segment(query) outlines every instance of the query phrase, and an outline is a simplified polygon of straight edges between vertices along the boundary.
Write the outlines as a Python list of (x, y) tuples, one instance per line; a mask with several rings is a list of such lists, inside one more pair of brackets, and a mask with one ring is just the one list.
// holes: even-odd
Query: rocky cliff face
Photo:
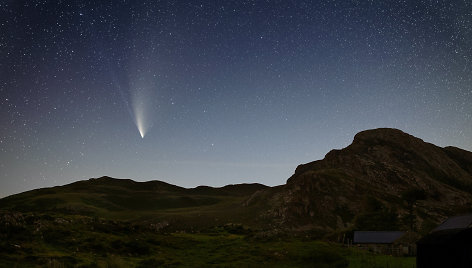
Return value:
[(267, 202), (273, 204), (273, 209), (267, 211), (266, 216), (271, 215), (284, 224), (299, 228), (304, 226), (308, 228), (315, 227), (336, 230), (352, 227), (358, 219), (358, 216), (369, 212), (368, 199), (375, 200), (383, 210), (393, 212), (398, 216), (400, 228), (405, 229), (412, 217), (417, 227), (425, 220), (439, 222), (449, 215), (470, 211), (472, 207), (472, 153), (467, 151), (452, 147), (441, 148), (396, 129), (376, 129), (361, 132), (356, 135), (352, 144), (341, 150), (334, 150), (328, 153), (323, 160), (316, 161), (298, 166), (293, 176), (289, 178), (283, 189), (269, 196)]

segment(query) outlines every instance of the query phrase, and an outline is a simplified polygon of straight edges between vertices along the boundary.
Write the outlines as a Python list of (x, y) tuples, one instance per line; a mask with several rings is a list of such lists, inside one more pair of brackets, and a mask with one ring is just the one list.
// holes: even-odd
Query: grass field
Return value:
[(228, 225), (209, 229), (196, 233), (173, 232), (169, 233), (155, 232), (143, 225), (135, 225), (80, 216), (71, 216), (64, 218), (56, 218), (45, 215), (25, 220), (27, 224), (22, 227), (3, 228), (0, 246), (1, 267), (263, 267), (397, 267), (414, 268), (415, 258), (397, 258), (389, 256), (375, 255), (352, 248), (346, 248), (337, 244), (297, 237), (277, 236), (269, 236), (247, 229), (240, 225)]

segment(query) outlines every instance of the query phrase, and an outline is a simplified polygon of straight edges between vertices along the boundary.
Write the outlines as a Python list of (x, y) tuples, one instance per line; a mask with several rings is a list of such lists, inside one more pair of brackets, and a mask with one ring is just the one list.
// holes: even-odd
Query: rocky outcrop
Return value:
[[(352, 144), (341, 150), (330, 151), (323, 159), (298, 166), (294, 175), (289, 178), (283, 190), (268, 201), (278, 205), (267, 213), (279, 218), (282, 223), (294, 226), (302, 226), (308, 224), (315, 226), (322, 226), (327, 229), (336, 230), (351, 227), (355, 222), (356, 216), (366, 212), (365, 199), (371, 197), (377, 200), (387, 209), (394, 210), (401, 219), (413, 211), (417, 226), (425, 219), (437, 222), (450, 215), (470, 210), (472, 206), (472, 153), (467, 151), (452, 147), (441, 148), (398, 130), (385, 128), (364, 131), (357, 134)], [(413, 190), (426, 195), (409, 203), (404, 197), (405, 193)]]
[(21, 227), (25, 224), (25, 220), (23, 214), (18, 212), (4, 211), (0, 211), (0, 229), (5, 229), (13, 227)]

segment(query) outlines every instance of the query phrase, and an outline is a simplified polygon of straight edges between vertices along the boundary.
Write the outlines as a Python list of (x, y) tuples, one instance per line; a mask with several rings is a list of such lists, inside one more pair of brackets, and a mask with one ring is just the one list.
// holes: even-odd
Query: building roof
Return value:
[(401, 237), (405, 234), (405, 232), (399, 231), (356, 231), (355, 230), (354, 235), (353, 243), (360, 244), (390, 244), (392, 243)]
[(472, 214), (468, 214), (466, 215), (458, 216), (449, 218), (433, 230), (433, 232), (444, 230), (455, 229), (463, 229), (472, 227)]

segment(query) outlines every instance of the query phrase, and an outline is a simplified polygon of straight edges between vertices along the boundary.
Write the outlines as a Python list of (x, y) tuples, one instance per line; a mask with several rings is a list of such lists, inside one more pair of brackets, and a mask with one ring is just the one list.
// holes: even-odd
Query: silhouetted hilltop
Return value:
[(188, 189), (160, 181), (138, 182), (128, 179), (119, 179), (104, 177), (75, 182), (67, 185), (34, 190), (0, 199), (0, 209), (22, 212), (75, 214), (126, 220), (153, 220), (177, 228), (199, 228), (230, 223), (237, 223), (264, 229), (316, 230), (325, 233), (356, 229), (380, 230), (409, 229), (416, 231), (424, 231), (448, 216), (472, 211), (472, 153), (455, 147), (439, 147), (396, 129), (383, 128), (363, 131), (355, 135), (352, 144), (343, 149), (330, 151), (323, 159), (298, 166), (285, 185), (269, 187), (257, 183), (229, 185), (219, 188), (204, 186)]
[[(206, 186), (201, 186), (194, 188), (185, 188), (159, 181), (138, 182), (128, 179), (118, 179), (105, 176), (76, 182), (67, 185), (33, 190), (0, 199), (0, 209), (20, 212), (51, 213), (58, 213), (82, 215), (128, 220), (135, 220), (150, 219), (175, 223), (180, 226), (185, 225), (205, 226), (214, 224), (218, 219), (228, 219), (232, 213), (238, 213), (238, 209), (247, 210), (240, 204), (256, 191), (269, 187), (261, 184), (238, 184), (217, 188)], [(241, 211), (240, 214), (248, 214)]]
[[(266, 216), (277, 218), (280, 224), (292, 226), (296, 228), (319, 228), (332, 230), (350, 228), (390, 229), (394, 228), (407, 229), (413, 221), (415, 229), (420, 229), (423, 223), (438, 222), (447, 216), (471, 210), (472, 198), (472, 153), (455, 147), (441, 148), (396, 129), (382, 128), (360, 132), (355, 136), (352, 144), (341, 150), (331, 150), (324, 159), (297, 166), (294, 174), (280, 190), (269, 189), (255, 195), (265, 197), (258, 199), (254, 196), (249, 199), (248, 205), (254, 204), (251, 199), (272, 204), (272, 209), (266, 211)], [(390, 221), (393, 225), (361, 226), (363, 214), (373, 218), (377, 217), (378, 221)]]

